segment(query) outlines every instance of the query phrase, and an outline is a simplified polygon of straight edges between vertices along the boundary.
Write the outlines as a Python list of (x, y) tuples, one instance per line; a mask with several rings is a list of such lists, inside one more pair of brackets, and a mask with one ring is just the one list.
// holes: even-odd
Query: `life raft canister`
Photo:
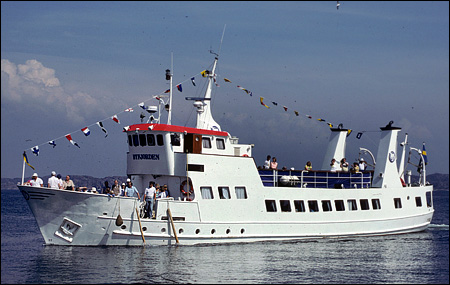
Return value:
[(194, 193), (193, 184), (192, 186), (192, 182), (193, 181), (189, 180), (189, 191), (185, 191), (188, 189), (184, 189), (187, 187), (185, 187), (187, 183), (187, 180), (186, 180), (181, 183), (180, 188), (181, 193), (185, 196), (189, 195), (187, 194), (192, 195)]

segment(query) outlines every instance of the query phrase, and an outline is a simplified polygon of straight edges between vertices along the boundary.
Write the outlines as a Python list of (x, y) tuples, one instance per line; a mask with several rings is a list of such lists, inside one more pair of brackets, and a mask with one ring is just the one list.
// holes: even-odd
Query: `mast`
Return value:
[(170, 72), (172, 71), (173, 72), (173, 51), (171, 54), (171, 69), (172, 70), (167, 69), (166, 72), (166, 80), (170, 80), (170, 91), (168, 105), (168, 116), (167, 125), (171, 125), (172, 107), (172, 77), (173, 73)]

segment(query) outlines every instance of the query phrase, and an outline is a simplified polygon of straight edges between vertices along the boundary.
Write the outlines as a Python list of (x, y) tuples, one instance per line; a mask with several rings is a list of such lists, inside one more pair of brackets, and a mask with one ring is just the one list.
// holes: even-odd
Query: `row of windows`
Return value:
[[(207, 137), (202, 137), (202, 144), (203, 148), (212, 149), (211, 138)], [(216, 138), (216, 145), (217, 149), (222, 150), (226, 149), (225, 148), (225, 143), (224, 139), (220, 138)]]
[[(214, 192), (216, 191), (213, 191), (212, 187), (206, 186), (208, 187), (200, 187), (200, 191), (201, 193), (202, 199), (214, 199)], [(224, 186), (222, 187), (218, 187), (218, 191), (217, 193), (219, 198), (222, 199), (231, 199), (231, 195), (229, 187)], [(247, 199), (246, 187), (235, 187), (236, 200), (237, 199)]]
[[(372, 205), (372, 210), (381, 210), (381, 204), (379, 199), (371, 199), (371, 204), (368, 199), (360, 199), (359, 202), (360, 210), (370, 210), (370, 204)], [(294, 200), (294, 208), (295, 212), (306, 212), (306, 206), (305, 201), (301, 200)], [(290, 200), (280, 200), (279, 203), (281, 212), (292, 212)], [(266, 212), (277, 212), (277, 205), (275, 200), (265, 200)], [(328, 212), (333, 211), (333, 204), (331, 200), (321, 200), (321, 207), (323, 212)], [(308, 200), (307, 203), (309, 212), (319, 212), (319, 205), (318, 201), (314, 200)], [(347, 207), (348, 211), (354, 211), (358, 210), (358, 204), (356, 199), (347, 199)], [(345, 204), (344, 200), (334, 200), (334, 206), (336, 211), (345, 211)], [(394, 198), (394, 207), (397, 209), (402, 208), (401, 198)], [(415, 197), (416, 207), (422, 207), (422, 200), (419, 196)], [(431, 208), (431, 194), (429, 199), (427, 191), (427, 206)]]
[[(148, 146), (156, 146), (154, 145), (163, 146), (164, 144), (164, 138), (162, 134), (157, 134), (155, 139), (155, 134), (134, 134), (132, 135), (128, 135), (128, 142), (129, 146), (136, 146), (134, 147), (141, 146), (141, 147)], [(202, 144), (203, 148), (212, 149), (211, 138), (207, 137), (202, 137)], [(179, 134), (171, 134), (171, 144), (174, 146), (180, 146), (180, 138)], [(217, 149), (221, 150), (225, 150), (225, 141), (221, 138), (216, 138), (216, 145)]]

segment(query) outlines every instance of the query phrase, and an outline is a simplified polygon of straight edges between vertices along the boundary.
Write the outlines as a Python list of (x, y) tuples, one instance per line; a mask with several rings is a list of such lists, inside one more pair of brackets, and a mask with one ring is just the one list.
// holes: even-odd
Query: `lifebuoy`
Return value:
[(249, 157), (249, 155), (248, 154), (244, 154), (241, 156), (245, 157)]
[(192, 182), (193, 181), (189, 180), (189, 191), (186, 191), (185, 187), (187, 183), (187, 180), (186, 180), (181, 183), (180, 188), (181, 193), (185, 196), (189, 195), (187, 194), (191, 195), (194, 193), (193, 184), (192, 186)]

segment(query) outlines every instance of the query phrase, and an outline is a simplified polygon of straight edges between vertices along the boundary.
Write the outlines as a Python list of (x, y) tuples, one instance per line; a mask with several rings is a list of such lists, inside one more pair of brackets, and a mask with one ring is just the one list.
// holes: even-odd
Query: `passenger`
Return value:
[(271, 160), (271, 156), (269, 155), (268, 154), (266, 161), (264, 163), (264, 169), (270, 169)]
[(155, 182), (154, 181), (150, 181), (149, 183), (149, 187), (145, 189), (143, 200), (146, 201), (146, 212), (144, 218), (153, 218), (153, 212), (154, 200), (156, 196), (156, 189), (154, 186)]
[(121, 188), (120, 196), (125, 196), (125, 192), (126, 184), (124, 183), (122, 183)]
[(348, 172), (349, 170), (349, 165), (347, 161), (346, 162), (346, 158), (342, 158), (340, 164), (341, 170), (345, 172)]
[(358, 164), (358, 162), (354, 162), (353, 165), (352, 169), (351, 167), (351, 172), (354, 173), (356, 173), (360, 171)]
[(283, 166), (282, 169), (282, 171), (287, 171), (287, 167), (285, 166)]
[(117, 179), (115, 180), (114, 181), (114, 186), (113, 184), (111, 191), (110, 189), (110, 193), (116, 196), (119, 196), (121, 192), (121, 188)]
[(59, 189), (63, 189), (63, 180), (60, 178), (62, 177), (61, 174), (59, 174), (57, 175), (58, 181), (58, 187)]
[(29, 182), (31, 186), (36, 187), (43, 187), (43, 180), (40, 178), (39, 178), (37, 173), (34, 173), (32, 176), (32, 178)]
[(364, 158), (360, 158), (359, 168), (361, 172), (365, 170), (367, 166), (366, 161), (365, 163)]
[(157, 184), (155, 185), (156, 191), (156, 198), (160, 198), (161, 196), (161, 188), (159, 184)]
[(277, 169), (278, 164), (275, 156), (274, 158), (273, 156), (272, 161), (270, 164), (270, 169), (275, 170)]
[(102, 194), (110, 194), (111, 190), (111, 187), (110, 189), (108, 181), (105, 181), (104, 184), (106, 186), (102, 187)]
[(128, 184), (125, 189), (125, 196), (128, 197), (135, 197), (139, 199), (140, 201), (140, 196), (138, 191), (134, 185), (133, 187), (131, 180), (127, 179), (128, 182), (126, 183)]
[(96, 187), (92, 187), (90, 192), (96, 194), (98, 193), (96, 189)]
[(75, 186), (72, 180), (71, 181), (69, 174), (68, 176), (67, 174), (66, 179), (63, 183), (63, 189), (66, 190), (75, 190)]
[(57, 189), (59, 189), (59, 181), (57, 177), (56, 176), (56, 172), (54, 171), (52, 171), (51, 176), (48, 180), (48, 188)]
[(166, 198), (170, 197), (170, 192), (169, 192), (167, 184), (164, 184), (162, 188), (162, 193), (164, 193), (160, 196), (165, 196), (160, 198)]
[(334, 158), (331, 160), (330, 167), (331, 167), (330, 170), (331, 172), (335, 172), (340, 169), (338, 165), (337, 166), (336, 161)]
[(311, 161), (307, 161), (307, 162), (304, 169), (308, 171), (312, 170), (312, 166)]

